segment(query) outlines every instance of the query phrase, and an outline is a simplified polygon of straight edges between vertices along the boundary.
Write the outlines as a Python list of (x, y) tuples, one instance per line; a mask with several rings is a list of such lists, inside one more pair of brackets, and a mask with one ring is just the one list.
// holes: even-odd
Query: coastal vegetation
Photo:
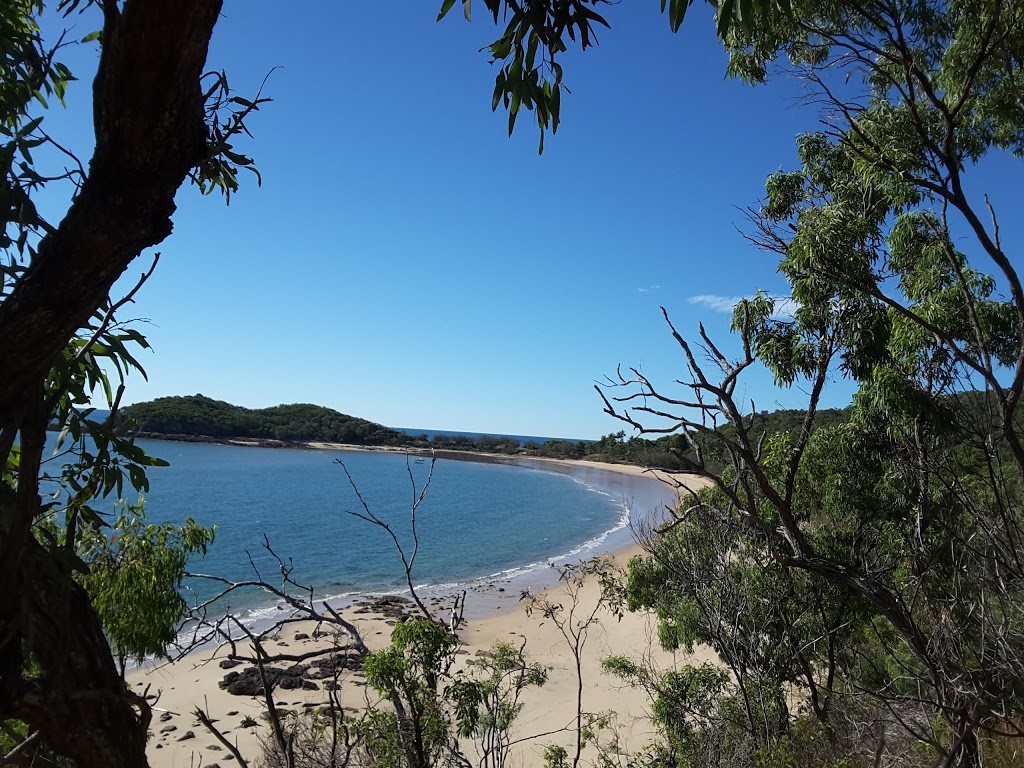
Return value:
[[(796, 308), (787, 316), (763, 293), (735, 307), (733, 347), (699, 329), (691, 342), (667, 320), (687, 370), (665, 386), (634, 369), (600, 392), (607, 412), (643, 434), (669, 435), (638, 444), (620, 432), (594, 444), (593, 456), (668, 456), (713, 483), (643, 532), (648, 556), (631, 562), (625, 583), (609, 586), (627, 608), (656, 610), (666, 648), (713, 647), (721, 664), (655, 670), (642, 659), (609, 658), (608, 670), (651, 693), (657, 739), (642, 755), (602, 753), (601, 765), (745, 766), (1013, 765), (1024, 733), (1024, 452), (1020, 407), (1024, 384), (1024, 294), (1016, 255), (1003, 248), (999, 211), (967, 177), (980, 161), (1016, 162), (1024, 152), (1024, 17), (1018, 4), (1001, 0), (821, 0), (724, 2), (714, 5), (731, 75), (756, 84), (773, 79), (778, 61), (803, 78), (823, 110), (821, 123), (797, 138), (798, 167), (769, 177), (764, 201), (750, 212), (748, 239), (779, 262)], [(93, 90), (96, 151), (55, 174), (36, 165), (43, 148), (68, 154), (42, 127), (48, 100), (62, 102), (73, 76), (40, 34), (41, 1), (9, 0), (0, 15), (0, 131), (2, 144), (0, 330), (0, 730), (6, 763), (143, 766), (152, 705), (125, 686), (120, 659), (163, 648), (179, 608), (173, 596), (186, 560), (210, 543), (208, 529), (150, 527), (136, 514), (112, 522), (96, 500), (148, 489), (146, 469), (158, 463), (117, 428), (125, 381), (147, 339), (117, 316), (140, 286), (115, 299), (113, 284), (142, 251), (169, 236), (178, 190), (188, 178), (204, 193), (234, 194), (253, 161), (234, 147), (263, 98), (233, 95), (222, 72), (204, 74), (208, 46), (222, 6), (215, 0), (61, 0), (56, 10), (85, 12), (98, 28), (83, 40), (101, 50)], [(514, 647), (460, 689), (440, 684), (453, 648), (450, 636), (428, 618), (396, 627), (391, 648), (368, 669), (388, 708), (377, 709), (376, 752), (352, 752), (352, 764), (382, 766), (456, 764), (456, 732), (479, 734), (511, 720), (502, 700), (491, 711), (470, 706), (543, 682)], [(510, 132), (523, 108), (533, 111), (542, 135), (558, 127), (565, 39), (592, 45), (599, 0), (527, 3), (482, 0), (494, 20), (507, 24), (490, 51), (499, 64), (492, 106), (508, 109)], [(771, 424), (736, 397), (738, 383), (757, 364), (806, 395), (806, 409)], [(836, 376), (852, 381), (857, 390), (849, 412), (829, 415), (819, 407)], [(52, 478), (41, 457), (49, 424), (57, 424), (66, 461)], [(68, 210), (59, 222), (45, 219), (38, 193), (66, 184)], [(273, 415), (278, 429), (345, 429), (284, 411)], [(289, 736), (272, 716), (285, 764), (295, 766)], [(676, 29), (690, 3), (661, 2)], [(550, 765), (580, 764), (564, 750), (547, 754)], [(122, 600), (138, 601), (138, 614), (116, 610)], [(568, 443), (526, 450), (581, 451)], [(109, 419), (85, 406), (104, 399)]]
[(133, 430), (160, 435), (204, 436), (218, 438), (279, 440), (284, 441), (318, 441), (362, 445), (405, 445), (409, 438), (405, 434), (372, 422), (346, 415), (325, 407), (308, 404), (291, 404), (259, 409), (244, 408), (198, 394), (184, 397), (165, 397), (125, 407), (119, 411), (119, 421)]
[[(718, 453), (719, 442), (694, 435), (672, 434), (650, 439), (635, 434), (628, 437), (623, 429), (595, 440), (548, 439), (540, 442), (507, 436), (437, 433), (409, 434), (321, 406), (309, 404), (280, 405), (261, 409), (246, 408), (198, 395), (165, 397), (124, 407), (118, 411), (117, 424), (130, 434), (174, 439), (197, 438), (223, 440), (279, 441), (285, 443), (325, 442), (361, 446), (401, 447), (412, 450), (463, 451), (519, 456), (622, 463), (660, 469), (685, 471), (697, 459), (696, 444), (703, 444), (705, 457), (721, 465), (726, 458)], [(794, 409), (751, 413), (749, 431), (756, 440), (763, 435), (788, 434), (795, 436), (802, 427), (803, 412)], [(816, 426), (826, 426), (848, 420), (848, 409), (821, 409)], [(734, 437), (736, 432), (730, 424), (718, 427), (727, 437)]]
[[(824, 106), (823, 127), (797, 137), (798, 166), (769, 177), (764, 201), (749, 212), (748, 239), (775, 260), (788, 282), (795, 310), (780, 316), (776, 300), (762, 293), (735, 306), (731, 340), (713, 339), (701, 326), (690, 339), (662, 312), (685, 365), (673, 382), (652, 381), (635, 368), (601, 391), (607, 412), (637, 429), (695, 435), (693, 471), (711, 481), (711, 487), (690, 496), (668, 520), (652, 522), (642, 536), (648, 556), (630, 563), (627, 592), (630, 608), (652, 608), (661, 618), (660, 640), (668, 648), (710, 645), (728, 672), (688, 666), (661, 676), (619, 660), (614, 669), (654, 692), (667, 750), (679, 764), (976, 766), (1019, 763), (1024, 707), (1024, 594), (1022, 574), (1024, 447), (1020, 402), (1024, 384), (1024, 295), (1016, 257), (1003, 248), (999, 209), (966, 178), (985, 155), (1010, 163), (1024, 151), (1024, 116), (1018, 71), (1024, 46), (1024, 18), (1017, 6), (1000, 2), (894, 3), (814, 3), (726, 36), (730, 73), (756, 83), (770, 78), (775, 60), (784, 58)], [(761, 435), (739, 393), (755, 365), (807, 396), (799, 431)], [(838, 375), (857, 386), (848, 420), (825, 426), (818, 410)], [(718, 446), (716, 461), (703, 449), (710, 443)]]

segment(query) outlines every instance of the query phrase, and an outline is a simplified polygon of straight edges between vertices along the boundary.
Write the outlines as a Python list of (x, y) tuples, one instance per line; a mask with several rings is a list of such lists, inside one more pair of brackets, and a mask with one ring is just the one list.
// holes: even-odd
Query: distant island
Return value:
[[(250, 409), (197, 394), (189, 396), (163, 397), (121, 408), (117, 420), (132, 434), (146, 438), (214, 442), (240, 442), (271, 446), (300, 446), (312, 443), (331, 443), (370, 448), (403, 448), (416, 451), (444, 451), (626, 463), (671, 470), (687, 470), (695, 456), (684, 435), (667, 435), (654, 440), (626, 436), (623, 430), (594, 441), (551, 439), (541, 442), (497, 435), (410, 434), (316, 404), (288, 404), (259, 409)], [(803, 411), (780, 410), (757, 414), (755, 432), (796, 432), (802, 423)], [(848, 409), (830, 409), (817, 412), (817, 427), (839, 423), (848, 419)]]

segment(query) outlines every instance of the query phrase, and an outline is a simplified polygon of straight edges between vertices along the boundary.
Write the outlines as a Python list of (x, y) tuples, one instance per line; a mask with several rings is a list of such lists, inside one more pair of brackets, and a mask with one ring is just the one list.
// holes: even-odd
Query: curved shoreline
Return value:
[[(554, 742), (570, 748), (571, 730), (556, 730), (573, 722), (577, 680), (571, 654), (554, 622), (529, 614), (519, 595), (526, 586), (557, 604), (567, 597), (553, 569), (536, 568), (511, 579), (482, 579), (494, 585), (471, 593), (465, 624), (458, 633), (464, 645), (458, 665), (487, 654), (496, 641), (526, 642), (530, 657), (550, 670), (546, 686), (525, 692), (516, 731), (522, 738), (514, 758), (519, 765), (541, 764), (544, 744)], [(150, 663), (130, 672), (126, 681), (136, 692), (160, 691), (147, 755), (154, 768), (187, 768), (223, 756), (216, 741), (190, 714), (200, 702), (234, 743), (252, 760), (259, 752), (258, 729), (245, 726), (249, 718), (258, 723), (265, 703), (261, 697), (233, 696), (219, 686), (225, 672), (218, 664), (224, 650), (208, 646), (172, 663)], [(600, 622), (587, 631), (591, 638), (581, 665), (586, 679), (585, 710), (599, 712), (616, 709), (623, 747), (636, 749), (652, 737), (646, 697), (601, 673), (601, 658), (613, 654), (644, 654), (666, 668), (677, 660), (657, 648), (655, 619), (649, 614), (628, 614), (620, 620), (602, 612)], [(633, 492), (630, 521), (677, 499), (677, 489), (658, 474), (634, 466), (533, 458), (514, 460), (502, 457), (504, 463), (565, 474), (610, 494)], [(357, 628), (370, 649), (379, 650), (387, 644), (393, 620), (350, 603), (338, 611)], [(274, 651), (301, 654), (331, 640), (317, 635), (315, 622), (307, 621), (285, 626), (273, 640)], [(621, 566), (640, 551), (627, 525), (610, 532), (590, 554), (602, 554)], [(323, 706), (324, 691), (275, 691), (279, 704), (297, 709)], [(366, 706), (365, 682), (352, 672), (341, 692), (343, 705), (357, 709)], [(597, 605), (601, 586), (591, 577), (577, 596), (581, 606)], [(338, 450), (349, 449), (319, 444), (301, 447)], [(697, 661), (708, 655), (698, 650)], [(534, 739), (530, 734), (550, 734)]]
[[(518, 595), (525, 590), (542, 591), (558, 581), (554, 566), (598, 556), (610, 556), (634, 546), (633, 526), (651, 514), (676, 504), (679, 491), (668, 473), (636, 465), (460, 450), (425, 450), (383, 446), (368, 446), (318, 441), (283, 441), (140, 433), (137, 437), (147, 440), (289, 450), (412, 456), (462, 462), (497, 464), (566, 476), (591, 490), (609, 496), (619, 510), (619, 516), (609, 527), (582, 540), (566, 542), (565, 548), (539, 558), (516, 562), (498, 571), (455, 580), (440, 580), (417, 584), (417, 591), (430, 598), (447, 597), (465, 590), (473, 595), (466, 615), (473, 617), (485, 616), (508, 601), (494, 596)], [(346, 592), (317, 591), (335, 607), (343, 607), (370, 596), (407, 594), (408, 590), (397, 587)], [(252, 608), (246, 623), (257, 628), (267, 625), (275, 612), (269, 599), (266, 606)]]
[(578, 543), (571, 551), (550, 558), (544, 563), (524, 563), (521, 572), (506, 576), (485, 577), (479, 581), (494, 582), (489, 590), (476, 590), (475, 601), (467, 606), (466, 618), (473, 619), (494, 615), (494, 611), (511, 611), (518, 603), (520, 594), (527, 590), (537, 593), (547, 591), (558, 584), (558, 566), (596, 557), (609, 557), (622, 564), (641, 551), (633, 536), (634, 526), (650, 515), (662, 511), (667, 506), (674, 506), (678, 499), (678, 490), (657, 473), (638, 466), (529, 457), (515, 459), (507, 463), (526, 468), (563, 474), (597, 491), (612, 497), (623, 509), (624, 513), (618, 524), (594, 538), (600, 540), (595, 546), (588, 546), (593, 539)]
[[(565, 475), (613, 498), (623, 505), (627, 513), (621, 523), (592, 538), (579, 543), (570, 551), (534, 563), (524, 563), (500, 573), (488, 574), (461, 582), (419, 585), (418, 590), (428, 597), (448, 597), (465, 589), (474, 594), (474, 600), (466, 607), (466, 618), (470, 620), (492, 615), (494, 611), (512, 610), (519, 603), (519, 596), (523, 591), (546, 592), (558, 583), (557, 566), (592, 557), (607, 556), (622, 564), (641, 551), (632, 534), (634, 525), (652, 513), (675, 505), (683, 492), (667, 472), (629, 464), (500, 454), (477, 451), (416, 451), (385, 447), (368, 447), (314, 441), (291, 447), (344, 452), (371, 452), (404, 453), (444, 460), (497, 463)], [(707, 484), (703, 478), (692, 477), (688, 483), (695, 489)], [(347, 602), (376, 594), (369, 592), (351, 596)], [(595, 538), (602, 539), (596, 547), (586, 547)], [(406, 589), (396, 593), (405, 595)]]
[[(417, 593), (426, 601), (441, 599), (447, 602), (464, 591), (471, 597), (465, 604), (465, 619), (474, 620), (513, 610), (523, 592), (543, 593), (558, 583), (560, 566), (596, 557), (609, 557), (623, 564), (641, 551), (633, 536), (634, 525), (653, 513), (675, 505), (680, 492), (667, 473), (638, 466), (603, 462), (515, 456), (465, 451), (439, 451), (433, 454), (434, 459), (498, 464), (566, 476), (593, 491), (604, 494), (613, 499), (622, 512), (616, 524), (583, 541), (568, 544), (566, 549), (539, 560), (521, 562), (500, 571), (458, 580), (420, 583), (416, 586)], [(333, 608), (342, 609), (364, 600), (390, 596), (409, 596), (407, 587), (381, 590), (368, 589), (342, 594), (324, 594), (318, 599), (327, 601)], [(402, 450), (385, 449), (381, 451), (343, 444), (313, 442), (292, 445), (288, 448), (321, 451), (403, 453), (419, 455)], [(256, 609), (262, 617), (245, 619), (257, 629), (267, 626), (276, 611), (269, 609)]]
[[(497, 557), (478, 559), (469, 549), (461, 558), (456, 550), (445, 556), (451, 567), (420, 566), (414, 576), (417, 593), (426, 600), (447, 602), (454, 596), (467, 592), (466, 618), (481, 618), (513, 607), (522, 591), (538, 594), (558, 582), (557, 566), (613, 554), (634, 546), (633, 527), (649, 515), (675, 505), (678, 495), (670, 476), (635, 465), (458, 451), (433, 454), (435, 459), (459, 462), (468, 469), (475, 463), (481, 472), (497, 471), (506, 478), (496, 482), (516, 484), (516, 472), (542, 473), (555, 488), (565, 487), (566, 499), (580, 498), (544, 514), (546, 494), (520, 502), (532, 510), (529, 526), (517, 526), (516, 544), (512, 539), (491, 542)], [(298, 458), (304, 454), (316, 462), (331, 464), (336, 458), (354, 466), (345, 456), (377, 457), (389, 464), (406, 464), (406, 451), (367, 451), (361, 446), (319, 442), (293, 443), (283, 452), (254, 451), (250, 460), (247, 449), (260, 446), (233, 442), (216, 442), (233, 456), (227, 467), (278, 465), (277, 454), (288, 467), (307, 460)], [(410, 596), (407, 587), (395, 581), (360, 577), (358, 573), (338, 579), (312, 577), (317, 604), (324, 600), (337, 610), (373, 597)], [(250, 628), (260, 632), (291, 611), (276, 595), (253, 592), (232, 604), (235, 614)], [(209, 443), (194, 446), (177, 441), (153, 442), (146, 450), (188, 470)], [(320, 555), (343, 550), (344, 541), (329, 534), (317, 536)], [(464, 472), (454, 464), (439, 464), (436, 474), (441, 477)], [(215, 514), (210, 510), (212, 522), (235, 521), (228, 508)], [(605, 511), (574, 523), (575, 510)], [(236, 508), (239, 500), (230, 496), (216, 502)], [(223, 544), (242, 545), (227, 535)], [(509, 507), (507, 513), (514, 516), (517, 508)], [(170, 448), (177, 442), (183, 453)], [(485, 469), (481, 464), (499, 465)]]

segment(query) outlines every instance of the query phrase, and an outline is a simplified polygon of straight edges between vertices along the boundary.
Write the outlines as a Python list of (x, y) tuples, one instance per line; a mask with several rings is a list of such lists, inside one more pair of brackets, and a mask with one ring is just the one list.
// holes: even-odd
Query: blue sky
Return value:
[[(594, 438), (621, 427), (602, 412), (592, 384), (622, 366), (639, 366), (651, 379), (667, 381), (683, 374), (681, 359), (659, 313), (664, 304), (680, 331), (694, 333), (701, 319), (716, 338), (726, 339), (729, 303), (758, 289), (785, 293), (772, 258), (752, 250), (736, 230), (744, 224), (739, 208), (757, 203), (769, 173), (795, 164), (794, 136), (818, 125), (814, 110), (800, 106), (801, 84), (785, 77), (758, 89), (724, 79), (725, 57), (716, 44), (710, 14), (698, 5), (675, 36), (654, 0), (609, 6), (599, 48), (566, 56), (562, 125), (538, 158), (536, 129), (525, 114), (510, 140), (504, 114), (489, 111), (495, 69), (480, 50), (498, 34), (480, 8), (472, 24), (457, 12), (435, 24), (439, 0), (401, 0), (395, 3), (335, 2), (288, 7), (260, 0), (228, 0), (215, 34), (209, 68), (225, 70), (238, 94), (251, 97), (272, 67), (265, 94), (274, 99), (250, 120), (254, 139), (237, 147), (255, 157), (263, 177), (262, 189), (248, 179), (229, 207), (187, 186), (179, 193), (174, 235), (157, 248), (163, 254), (159, 268), (128, 314), (150, 321), (144, 328), (155, 350), (144, 357), (150, 380), (131, 379), (126, 401), (197, 392), (250, 407), (312, 401), (392, 426)], [(69, 93), (68, 110), (48, 116), (50, 129), (88, 156), (91, 145), (87, 75), (98, 54), (88, 45), (64, 56), (83, 80)], [(995, 204), (1018, 214), (1022, 189), (1017, 168), (994, 164), (987, 171)], [(744, 392), (760, 408), (800, 406), (802, 392), (774, 390), (767, 376), (754, 372)], [(851, 388), (837, 381), (827, 404), (845, 405)], [(75, 16), (72, 38), (90, 32), (93, 18)], [(133, 282), (148, 262), (144, 256), (128, 275)]]

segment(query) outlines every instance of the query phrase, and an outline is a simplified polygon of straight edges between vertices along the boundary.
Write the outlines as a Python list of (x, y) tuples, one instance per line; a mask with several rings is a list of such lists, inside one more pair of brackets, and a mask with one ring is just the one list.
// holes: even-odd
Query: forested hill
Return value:
[[(688, 440), (681, 434), (672, 434), (653, 439), (647, 439), (637, 436), (627, 437), (625, 430), (602, 437), (599, 441), (575, 444), (564, 441), (550, 441), (539, 447), (536, 454), (562, 458), (576, 458), (633, 464), (670, 470), (685, 470), (692, 467), (697, 455)], [(756, 443), (763, 434), (789, 434), (795, 438), (802, 426), (805, 412), (801, 410), (780, 410), (771, 412), (757, 412), (753, 419), (747, 418), (750, 437)], [(704, 458), (712, 468), (719, 469), (726, 463), (727, 457), (720, 443), (706, 435), (695, 438), (703, 447)], [(840, 409), (822, 409), (817, 412), (814, 428), (830, 427), (850, 419), (850, 407)], [(718, 429), (727, 439), (734, 440), (737, 433), (731, 425), (724, 425)]]
[(409, 436), (379, 424), (347, 415), (326, 407), (310, 404), (289, 404), (260, 409), (250, 409), (198, 395), (166, 397), (125, 407), (120, 411), (120, 419), (132, 423), (139, 432), (172, 435), (207, 436), (217, 438), (230, 438), (336, 442), (360, 445), (405, 445)]
[[(260, 409), (250, 409), (198, 395), (165, 397), (125, 407), (120, 411), (119, 420), (130, 424), (133, 431), (153, 435), (291, 441), (318, 441), (371, 446), (398, 446), (463, 451), (480, 451), (504, 454), (631, 463), (668, 469), (685, 469), (695, 456), (681, 435), (669, 435), (653, 440), (637, 436), (627, 437), (624, 431), (607, 435), (596, 441), (549, 440), (541, 444), (504, 437), (435, 435), (431, 440), (425, 435), (413, 436), (366, 420), (346, 415), (326, 407), (310, 404), (281, 405)], [(751, 434), (787, 432), (795, 435), (802, 423), (803, 411), (758, 412)], [(848, 419), (848, 409), (819, 411), (815, 427), (831, 425)], [(713, 462), (724, 460), (713, 443), (708, 445), (707, 456)], [(731, 438), (735, 432), (727, 425), (724, 430)]]
[[(775, 411), (758, 411), (752, 419), (748, 417), (747, 421), (751, 436), (755, 443), (762, 434), (789, 434), (795, 438), (802, 428), (806, 413), (803, 409), (783, 409)], [(818, 409), (815, 415), (814, 430), (833, 426), (848, 421), (850, 417), (850, 407), (839, 409)], [(725, 425), (719, 429), (730, 438), (734, 438), (737, 431), (730, 425)]]

